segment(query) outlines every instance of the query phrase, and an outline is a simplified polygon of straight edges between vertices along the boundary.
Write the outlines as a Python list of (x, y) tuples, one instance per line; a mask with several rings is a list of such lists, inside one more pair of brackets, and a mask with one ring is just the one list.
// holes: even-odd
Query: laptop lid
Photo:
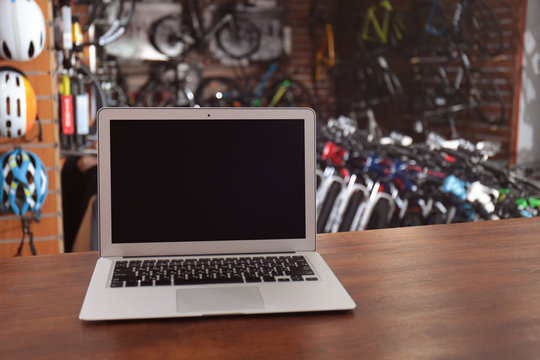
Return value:
[(102, 108), (98, 114), (98, 175), (100, 256), (156, 256), (314, 251), (316, 246), (315, 201), (315, 114), (310, 108)]

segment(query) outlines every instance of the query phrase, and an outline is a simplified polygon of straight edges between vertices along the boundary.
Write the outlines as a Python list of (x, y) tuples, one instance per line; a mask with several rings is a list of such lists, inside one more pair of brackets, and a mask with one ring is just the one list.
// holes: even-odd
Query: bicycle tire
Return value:
[(209, 77), (207, 78), (203, 78), (199, 84), (195, 93), (195, 103), (200, 106), (225, 107), (232, 107), (243, 106), (242, 93), (238, 84), (233, 79), (225, 77)]
[(492, 7), (484, 0), (472, 0), (468, 2), (466, 11), (468, 15), (466, 21), (467, 29), (468, 33), (465, 38), (471, 39), (472, 42), (477, 45), (482, 53), (493, 57), (502, 53), (504, 45), (504, 40), (500, 23)]
[(391, 207), (388, 199), (381, 198), (374, 207), (372, 211), (368, 222), (365, 230), (379, 229), (386, 228), (389, 226), (387, 214), (390, 212)]
[[(468, 95), (469, 101), (477, 103), (476, 110), (482, 120), (492, 125), (502, 125), (505, 120), (505, 105), (500, 91), (492, 77), (482, 69), (478, 68), (470, 68), (470, 83), (468, 87), (469, 93)], [(494, 109), (492, 112), (488, 111), (488, 107)]]
[(343, 215), (343, 218), (338, 228), (338, 232), (351, 231), (352, 229), (352, 224), (357, 211), (359, 210), (361, 203), (365, 201), (364, 193), (361, 191), (356, 191), (351, 197), (348, 202), (347, 207)]
[(298, 81), (288, 78), (283, 78), (273, 83), (269, 88), (270, 90), (267, 94), (266, 98), (268, 102), (267, 106), (274, 107), (274, 106), (285, 107), (312, 107), (311, 94), (305, 85)]
[(191, 107), (195, 105), (193, 95), (190, 89), (179, 84), (175, 84), (172, 82), (162, 82), (158, 80), (151, 83), (144, 91), (143, 102), (142, 106), (151, 107)]
[(216, 40), (219, 48), (232, 58), (239, 59), (244, 58), (248, 58), (258, 50), (261, 44), (261, 33), (257, 26), (249, 20), (234, 16), (232, 21), (229, 22), (219, 29), (216, 34)]
[(335, 203), (337, 198), (342, 190), (342, 185), (338, 182), (334, 182), (330, 187), (323, 201), (322, 207), (319, 216), (317, 220), (317, 233), (321, 233), (325, 232), (326, 224), (328, 223), (330, 215)]
[(190, 44), (186, 35), (190, 33), (190, 28), (183, 20), (182, 14), (173, 14), (171, 15), (167, 15), (156, 20), (150, 25), (148, 34), (151, 45), (159, 52), (171, 58), (182, 58), (192, 48), (192, 44)]

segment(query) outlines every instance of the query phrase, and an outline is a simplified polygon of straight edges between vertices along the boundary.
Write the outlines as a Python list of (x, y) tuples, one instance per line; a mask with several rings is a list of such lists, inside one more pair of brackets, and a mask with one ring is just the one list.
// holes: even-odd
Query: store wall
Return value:
[[(465, 111), (455, 115), (459, 135), (471, 141), (489, 140), (501, 144), (501, 150), (497, 157), (504, 165), (510, 164), (515, 155), (516, 143), (516, 132), (521, 76), (521, 43), (526, 1), (522, 0), (488, 0), (501, 24), (504, 42), (502, 54), (494, 58), (484, 55), (475, 47), (467, 48), (467, 55), (473, 67), (480, 68), (491, 76), (499, 89), (504, 103), (505, 120), (502, 124), (494, 125), (487, 123), (474, 111)], [(424, 32), (425, 16), (417, 10), (432, 5), (430, 0), (392, 1), (393, 7), (402, 13), (409, 27), (413, 30), (409, 39), (386, 55), (390, 67), (400, 80), (405, 94), (400, 98), (373, 106), (377, 121), (387, 130), (395, 130), (411, 134), (421, 115), (422, 92), (418, 92), (419, 86), (415, 81), (417, 71), (410, 61), (417, 48), (421, 48), (425, 36)], [(341, 62), (340, 75), (336, 80), (336, 89), (337, 109), (342, 114), (349, 114), (355, 112), (359, 119), (366, 121), (367, 117), (361, 113), (362, 107), (355, 111), (351, 105), (359, 102), (358, 90), (363, 84), (354, 78), (362, 61), (362, 53), (355, 48), (356, 41), (354, 37), (361, 23), (358, 19), (358, 14), (365, 13), (368, 6), (374, 2), (364, 1), (344, 0), (339, 2), (338, 22), (336, 28), (336, 49)], [(428, 123), (428, 129), (439, 132), (442, 136), (451, 136), (448, 121), (443, 118)], [(454, 9), (459, 0), (448, 0), (443, 3), (450, 4), (450, 9)], [(483, 109), (491, 113), (498, 110), (491, 107)], [(418, 142), (422, 139), (423, 133), (418, 133)], [(458, 66), (449, 69), (455, 73)], [(427, 66), (434, 66), (436, 62)]]
[(540, 22), (538, 16), (540, 13), (540, 3), (536, 0), (528, 0), (526, 20), (526, 26), (524, 36), (523, 66), (522, 75), (522, 89), (520, 99), (520, 113), (518, 126), (517, 157), (517, 163), (520, 164), (536, 161), (540, 161)]
[[(58, 142), (58, 116), (56, 88), (56, 70), (57, 66), (53, 44), (52, 13), (52, 1), (44, 0), (36, 0), (46, 18), (46, 27), (47, 37), (44, 50), (35, 58), (29, 61), (10, 61), (0, 58), (0, 66), (9, 66), (14, 67), (25, 73), (35, 93), (37, 102), (37, 115), (42, 125), (42, 141), (37, 140), (38, 128), (37, 124), (24, 136), (20, 138), (0, 138), (0, 155), (17, 147), (34, 153), (43, 161), (48, 177), (48, 193), (41, 212), (41, 218), (39, 222), (31, 221), (29, 229), (33, 234), (36, 251), (39, 255), (63, 252), (63, 240), (60, 180), (60, 156)], [(21, 218), (12, 213), (1, 213), (0, 218), (0, 257), (10, 257), (15, 255), (21, 241), (22, 233)], [(30, 249), (27, 235), (21, 255), (30, 255)]]

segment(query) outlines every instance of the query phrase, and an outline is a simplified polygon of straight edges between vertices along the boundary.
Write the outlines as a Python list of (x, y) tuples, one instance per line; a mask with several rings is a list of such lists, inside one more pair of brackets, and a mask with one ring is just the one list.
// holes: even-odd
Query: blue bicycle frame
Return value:
[[(425, 32), (428, 34), (438, 36), (443, 36), (447, 33), (446, 29), (438, 29), (434, 28), (432, 24), (437, 10), (439, 9), (441, 0), (433, 0), (433, 2), (425, 26)], [(461, 0), (457, 5), (452, 21), (452, 34), (455, 35), (459, 31), (462, 14), (464, 9), (467, 5), (468, 0)]]

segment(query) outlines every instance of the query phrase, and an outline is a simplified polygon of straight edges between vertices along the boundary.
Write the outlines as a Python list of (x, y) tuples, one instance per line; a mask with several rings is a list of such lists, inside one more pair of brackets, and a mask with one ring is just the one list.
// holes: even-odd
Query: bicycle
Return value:
[[(73, 1), (59, 0), (57, 7), (57, 12), (62, 9), (63, 14), (71, 17), (71, 7), (84, 8), (87, 15), (83, 17), (77, 16), (73, 16), (74, 23), (80, 24), (81, 35), (87, 33), (91, 26), (95, 26), (96, 30), (97, 38), (87, 42), (81, 42), (73, 47), (77, 50), (81, 50), (84, 47), (93, 45), (100, 46), (108, 45), (123, 36), (132, 21), (136, 8), (136, 0), (124, 0), (110, 1), (100, 0), (96, 1), (92, 0), (77, 0)], [(84, 18), (84, 22), (80, 21)]]
[(331, 121), (320, 130), (317, 145), (319, 160), (317, 195), (317, 232), (352, 231), (388, 227), (486, 220), (491, 219), (538, 216), (540, 208), (540, 186), (519, 176), (512, 171), (507, 171), (486, 161), (497, 152), (497, 144), (482, 142), (474, 144), (464, 139), (448, 140), (431, 132), (424, 143), (406, 145), (397, 133), (374, 140), (354, 126), (353, 122), (343, 120)]
[(448, 37), (454, 42), (474, 43), (480, 50), (484, 54), (492, 57), (501, 54), (504, 47), (504, 41), (501, 27), (493, 8), (488, 4), (486, 0), (458, 0), (450, 21), (441, 4), (441, 0), (433, 0), (429, 12), (424, 28), (426, 34), (442, 37)]
[(334, 28), (332, 22), (328, 14), (328, 10), (327, 3), (320, 0), (312, 0), (310, 7), (310, 37), (315, 46), (314, 63), (312, 75), (312, 80), (316, 97), (318, 94), (318, 84), (332, 76), (332, 72), (336, 65)]
[[(362, 27), (359, 33), (359, 41), (366, 49), (368, 42), (377, 46), (382, 45), (397, 45), (405, 39), (408, 31), (404, 17), (399, 13), (394, 10), (389, 0), (381, 0), (379, 3), (371, 6), (367, 9), (366, 13), (361, 21)], [(378, 15), (382, 17), (382, 22), (379, 20)], [(382, 16), (380, 14), (382, 10)]]
[(248, 58), (260, 48), (261, 32), (254, 23), (238, 15), (238, 6), (232, 1), (219, 6), (214, 13), (220, 17), (209, 26), (205, 26), (202, 16), (202, 10), (198, 0), (182, 0), (182, 12), (178, 14), (166, 15), (152, 23), (149, 30), (149, 40), (156, 50), (171, 58), (181, 59), (194, 49), (200, 53), (207, 49), (211, 40), (215, 39), (218, 47), (226, 54), (234, 59)]
[(311, 96), (308, 89), (304, 85), (287, 74), (281, 74), (277, 81), (270, 82), (270, 80), (279, 69), (284, 67), (284, 63), (283, 59), (277, 59), (269, 64), (268, 68), (258, 83), (239, 66), (240, 76), (235, 79), (226, 77), (209, 77), (202, 79), (195, 93), (195, 102), (201, 106), (232, 106), (236, 107), (245, 106), (252, 106), (256, 107), (261, 106), (273, 107), (278, 106), (311, 106)]
[(185, 63), (179, 63), (175, 61), (150, 63), (148, 80), (144, 83), (138, 91), (134, 101), (135, 106), (150, 107), (192, 107), (196, 104), (193, 89), (194, 85), (198, 83), (200, 76), (200, 69), (196, 66), (191, 66)]
[(474, 109), (483, 121), (491, 125), (499, 126), (505, 122), (505, 105), (500, 90), (491, 76), (481, 68), (473, 67), (462, 46), (455, 46), (450, 53), (450, 57), (432, 66), (424, 64), (421, 57), (411, 58), (411, 63), (422, 65), (417, 74), (417, 80), (426, 102), (426, 108), (423, 112), (424, 119), (435, 115), (450, 115)]
[[(395, 49), (397, 45), (403, 44), (409, 31), (406, 26), (404, 17), (395, 11), (389, 0), (383, 0), (368, 8), (366, 13), (360, 21), (362, 28), (356, 35), (357, 42), (359, 46), (359, 63), (357, 74), (361, 99), (354, 107), (363, 109), (373, 107), (384, 103), (393, 102), (400, 103), (405, 93), (400, 80), (390, 67), (386, 58), (386, 54)], [(378, 17), (382, 17), (381, 22)]]

